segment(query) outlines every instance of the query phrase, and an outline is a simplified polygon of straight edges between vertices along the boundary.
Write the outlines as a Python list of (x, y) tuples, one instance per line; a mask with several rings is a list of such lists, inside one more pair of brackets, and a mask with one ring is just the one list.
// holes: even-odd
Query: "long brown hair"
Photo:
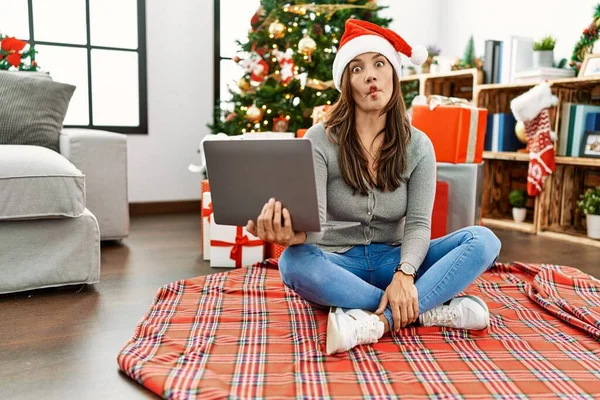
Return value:
[[(339, 164), (344, 181), (356, 191), (364, 195), (368, 194), (369, 186), (376, 186), (384, 191), (394, 191), (405, 181), (403, 174), (407, 167), (406, 148), (410, 140), (411, 132), (410, 124), (406, 116), (406, 107), (401, 92), (400, 84), (395, 78), (391, 99), (381, 112), (381, 115), (387, 114), (385, 128), (376, 135), (384, 134), (384, 139), (377, 155), (376, 162), (377, 175), (375, 181), (369, 172), (367, 156), (363, 153), (361, 143), (356, 130), (355, 115), (355, 102), (352, 96), (352, 89), (349, 77), (349, 66), (347, 66), (341, 82), (342, 91), (340, 97), (329, 112), (325, 124), (326, 129), (329, 139), (339, 146)], [(396, 78), (396, 71), (392, 72)]]

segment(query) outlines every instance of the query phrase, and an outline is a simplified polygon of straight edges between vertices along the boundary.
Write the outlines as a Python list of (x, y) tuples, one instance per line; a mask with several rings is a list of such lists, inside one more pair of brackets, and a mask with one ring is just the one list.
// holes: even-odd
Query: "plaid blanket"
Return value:
[(488, 331), (474, 332), (434, 327), (409, 327), (372, 345), (362, 345), (346, 353), (327, 356), (325, 350), (327, 315), (325, 311), (314, 309), (281, 283), (275, 260), (254, 266), (171, 283), (159, 290), (150, 308), (118, 355), (117, 361), (123, 372), (159, 396), (175, 399), (192, 398), (212, 399), (229, 398), (392, 398), (399, 397), (441, 399), (535, 398), (544, 399), (556, 397), (583, 399), (600, 397), (600, 281), (573, 268), (552, 265), (498, 264), (475, 281), (464, 293), (479, 295), (488, 303), (491, 314), (491, 326)]

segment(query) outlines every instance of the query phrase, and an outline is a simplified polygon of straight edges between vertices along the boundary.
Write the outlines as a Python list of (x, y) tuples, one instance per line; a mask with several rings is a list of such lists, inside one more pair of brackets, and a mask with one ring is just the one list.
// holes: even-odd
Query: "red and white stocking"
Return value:
[(548, 108), (556, 105), (558, 101), (557, 97), (552, 94), (549, 84), (545, 82), (539, 84), (525, 93), (519, 96), (511, 101), (511, 109), (516, 119), (524, 122), (530, 155), (527, 190), (529, 196), (536, 196), (541, 192), (545, 179), (556, 169), (555, 160), (555, 154), (551, 134), (550, 121)]
[(528, 171), (527, 188), (528, 195), (534, 197), (538, 195), (541, 191), (545, 180), (556, 168), (554, 147), (550, 134), (550, 121), (548, 109), (543, 109), (537, 117), (530, 121), (525, 122), (525, 128), (528, 141), (528, 145), (530, 158)]

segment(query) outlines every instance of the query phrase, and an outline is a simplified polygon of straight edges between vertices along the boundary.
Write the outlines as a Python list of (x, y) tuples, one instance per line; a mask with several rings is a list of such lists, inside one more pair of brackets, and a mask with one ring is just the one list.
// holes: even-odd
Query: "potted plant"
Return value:
[(435, 71), (432, 71), (431, 66), (432, 65), (434, 61), (434, 57), (439, 56), (440, 54), (440, 49), (435, 46), (436, 45), (432, 45), (427, 47), (428, 55), (427, 60), (423, 63), (422, 68), (422, 72), (425, 73), (432, 73)]
[(513, 219), (517, 222), (522, 222), (526, 219), (527, 209), (524, 207), (526, 202), (526, 192), (523, 190), (512, 190), (509, 195), (509, 202), (512, 207)]
[(586, 216), (587, 236), (594, 239), (600, 239), (600, 186), (593, 189), (588, 189), (585, 193), (580, 196), (580, 200), (578, 203), (579, 208)]
[(543, 37), (538, 41), (534, 41), (533, 46), (533, 67), (536, 68), (545, 67), (552, 68), (554, 61), (554, 55), (553, 51), (556, 43), (556, 39), (552, 35), (548, 35)]

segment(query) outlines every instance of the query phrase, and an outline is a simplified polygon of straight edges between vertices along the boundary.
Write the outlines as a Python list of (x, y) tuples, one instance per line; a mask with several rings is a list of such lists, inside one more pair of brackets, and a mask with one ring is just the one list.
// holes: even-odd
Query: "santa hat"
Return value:
[(368, 52), (376, 52), (385, 56), (393, 66), (399, 78), (401, 77), (401, 53), (411, 58), (412, 63), (416, 65), (420, 65), (425, 62), (428, 56), (427, 50), (424, 46), (420, 45), (413, 47), (409, 46), (398, 34), (390, 30), (369, 22), (355, 19), (348, 19), (345, 24), (345, 31), (341, 39), (333, 65), (333, 78), (337, 89), (341, 92), (341, 79), (346, 66), (355, 56)]

